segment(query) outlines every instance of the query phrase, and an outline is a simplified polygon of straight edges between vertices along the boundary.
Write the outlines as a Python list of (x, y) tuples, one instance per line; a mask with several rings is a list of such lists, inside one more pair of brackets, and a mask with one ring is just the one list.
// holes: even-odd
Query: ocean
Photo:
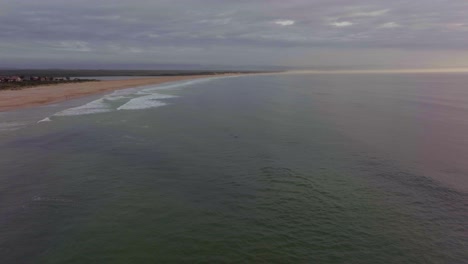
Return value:
[(45, 106), (0, 113), (0, 263), (373, 263), (468, 263), (468, 73), (421, 74), (276, 74), (204, 79), (128, 89)]

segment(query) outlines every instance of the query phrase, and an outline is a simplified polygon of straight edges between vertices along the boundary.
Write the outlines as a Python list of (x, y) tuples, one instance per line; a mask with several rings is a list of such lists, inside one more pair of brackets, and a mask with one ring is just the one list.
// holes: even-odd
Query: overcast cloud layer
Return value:
[(68, 66), (66, 67), (118, 65), (137, 68), (152, 64), (171, 63), (237, 65), (259, 65), (365, 67), (455, 67), (468, 66), (468, 2), (464, 0), (384, 0), (212, 0), (92, 0), (0, 0), (0, 67), (18, 66), (29, 67)]

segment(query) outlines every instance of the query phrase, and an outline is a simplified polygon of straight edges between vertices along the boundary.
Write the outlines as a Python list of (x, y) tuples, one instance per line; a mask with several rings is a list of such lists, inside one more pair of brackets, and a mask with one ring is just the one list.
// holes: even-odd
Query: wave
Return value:
[(117, 108), (117, 110), (139, 110), (153, 108), (168, 105), (164, 102), (160, 101), (162, 99), (174, 98), (175, 96), (160, 94), (152, 94), (145, 96), (139, 97), (132, 99), (126, 103)]
[(181, 81), (167, 83), (163, 84), (131, 88), (114, 91), (114, 92), (96, 100), (80, 106), (66, 109), (55, 114), (38, 122), (50, 121), (52, 117), (75, 116), (105, 113), (124, 110), (140, 110), (159, 107), (167, 105), (168, 104), (162, 100), (178, 97), (171, 95), (158, 93), (162, 90), (185, 87), (208, 82), (218, 79), (236, 77), (234, 76), (224, 76), (220, 77), (215, 77)]
[(10, 131), (17, 130), (27, 125), (28, 124), (16, 122), (3, 122), (5, 123), (0, 123), (0, 131)]
[(172, 82), (156, 86), (145, 88), (138, 92), (141, 94), (142, 93), (149, 93), (160, 90), (178, 88), (189, 86), (197, 84), (209, 82), (216, 79), (222, 78), (224, 77), (215, 77), (211, 78), (208, 78), (198, 79), (186, 81)]
[(106, 103), (105, 98), (101, 98), (101, 99), (96, 100), (81, 106), (67, 109), (57, 113), (52, 116), (72, 116), (83, 115), (99, 113), (103, 113), (112, 111), (112, 109), (108, 103)]
[(47, 122), (51, 122), (52, 120), (48, 117), (47, 117), (43, 119), (38, 121), (37, 123)]

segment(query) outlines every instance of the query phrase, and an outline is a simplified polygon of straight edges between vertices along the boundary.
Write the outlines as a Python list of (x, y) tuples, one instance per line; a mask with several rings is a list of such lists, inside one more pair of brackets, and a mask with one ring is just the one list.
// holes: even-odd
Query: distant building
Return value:
[(17, 76), (13, 76), (12, 79), (13, 82), (22, 82), (23, 80), (21, 77)]
[(1, 77), (0, 78), (0, 82), (21, 82), (24, 80), (21, 77), (17, 76), (3, 76)]
[[(43, 77), (37, 76), (0, 76), (0, 83), (4, 83), (21, 82), (25, 81), (44, 82), (48, 81), (61, 82), (69, 81), (72, 79), (69, 77), (62, 77), (42, 76)], [(74, 80), (78, 80), (76, 77)]]

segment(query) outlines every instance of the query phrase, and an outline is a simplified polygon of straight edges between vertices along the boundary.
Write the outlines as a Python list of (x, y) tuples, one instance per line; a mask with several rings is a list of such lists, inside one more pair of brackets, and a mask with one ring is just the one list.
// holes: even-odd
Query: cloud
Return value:
[(293, 20), (277, 20), (273, 22), (276, 24), (282, 26), (290, 26), (295, 24), (296, 22)]
[(353, 23), (348, 21), (343, 21), (341, 22), (334, 22), (329, 24), (336, 27), (348, 27), (353, 25)]
[[(424, 49), (438, 51), (466, 51), (468, 24), (466, 13), (468, 6), (466, 0), (435, 1), (423, 0), (402, 1), (372, 0), (268, 0), (246, 1), (218, 0), (160, 0), (156, 1), (142, 0), (113, 0), (111, 6), (105, 1), (86, 0), (74, 1), (46, 0), (16, 0), (6, 2), (0, 11), (0, 49), (1, 67), (8, 61), (16, 62), (20, 58), (41, 61), (53, 58), (71, 62), (78, 60), (151, 62), (224, 63), (255, 64), (260, 63), (273, 64), (291, 60), (286, 54), (296, 53), (297, 61), (305, 60), (309, 55), (325, 47), (343, 51), (390, 49), (409, 51)], [(328, 62), (322, 56), (320, 60), (307, 60), (322, 63)], [(363, 62), (373, 60), (369, 55)], [(330, 57), (339, 52), (329, 52)]]
[(149, 33), (145, 35), (149, 38), (156, 39), (154, 38), (158, 38), (161, 36), (158, 34), (153, 33)]
[(144, 50), (137, 48), (133, 47), (130, 47), (129, 50), (129, 52), (134, 53), (143, 53), (144, 51)]
[(110, 21), (115, 20), (113, 21), (122, 19), (122, 17), (118, 15), (106, 15), (102, 16), (96, 15), (94, 16), (84, 16), (88, 19), (93, 20), (112, 20)]
[(379, 28), (386, 29), (398, 28), (402, 26), (395, 22), (389, 22), (387, 23), (381, 24), (379, 27)]
[(462, 23), (449, 23), (444, 26), (449, 30), (454, 31), (468, 31), (468, 24)]
[(61, 41), (58, 43), (52, 44), (52, 47), (56, 49), (68, 51), (81, 52), (88, 52), (93, 50), (89, 47), (89, 43), (82, 41)]
[(391, 10), (387, 9), (382, 9), (384, 10), (378, 10), (367, 12), (357, 12), (349, 14), (348, 17), (378, 17), (383, 15), (389, 12)]
[(228, 17), (226, 18), (222, 18), (208, 19), (204, 19), (198, 22), (201, 23), (211, 24), (218, 25), (225, 25), (229, 24), (232, 20), (232, 18)]

